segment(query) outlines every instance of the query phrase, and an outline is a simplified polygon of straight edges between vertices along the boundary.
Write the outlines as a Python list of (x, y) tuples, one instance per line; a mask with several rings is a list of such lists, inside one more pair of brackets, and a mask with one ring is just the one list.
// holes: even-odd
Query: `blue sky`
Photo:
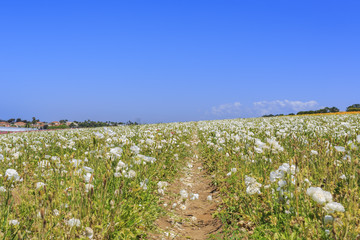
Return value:
[(157, 122), (182, 121), (258, 116), (268, 113), (287, 113), (327, 106), (336, 106), (343, 110), (349, 105), (360, 102), (360, 13), (360, 1), (305, 0), (293, 1), (215, 1), (209, 0), (137, 1), (93, 1), (87, 0), (25, 1), (0, 1), (0, 120), (15, 117), (29, 119), (33, 116), (45, 121), (64, 119), (75, 120), (95, 120)]

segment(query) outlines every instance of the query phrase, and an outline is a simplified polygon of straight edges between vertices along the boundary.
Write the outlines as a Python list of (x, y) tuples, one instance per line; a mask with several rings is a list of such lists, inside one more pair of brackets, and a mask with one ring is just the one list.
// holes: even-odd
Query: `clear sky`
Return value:
[(182, 121), (257, 116), (268, 113), (287, 113), (329, 106), (335, 106), (343, 110), (349, 105), (360, 102), (360, 1), (308, 0), (279, 1), (259, 0), (175, 0), (117, 1), (65, 0), (39, 1), (17, 0), (0, 2), (0, 119), (23, 118), (30, 120), (33, 115), (47, 122), (61, 119), (76, 120), (95, 120), (157, 122)]

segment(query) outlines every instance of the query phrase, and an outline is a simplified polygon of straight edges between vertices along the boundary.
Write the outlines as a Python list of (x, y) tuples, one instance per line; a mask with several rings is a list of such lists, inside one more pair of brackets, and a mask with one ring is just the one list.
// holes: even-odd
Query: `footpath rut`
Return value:
[[(163, 233), (152, 239), (192, 239), (197, 240), (208, 239), (211, 235), (216, 236), (221, 227), (221, 222), (217, 219), (213, 218), (213, 214), (217, 209), (219, 202), (219, 195), (215, 188), (211, 183), (211, 177), (207, 174), (202, 165), (202, 161), (198, 156), (197, 145), (200, 141), (195, 133), (191, 142), (193, 156), (189, 159), (185, 159), (186, 165), (181, 173), (179, 178), (168, 186), (163, 201), (165, 207), (169, 214), (157, 220), (156, 224)], [(180, 190), (185, 190), (188, 195), (186, 198), (181, 197)]]

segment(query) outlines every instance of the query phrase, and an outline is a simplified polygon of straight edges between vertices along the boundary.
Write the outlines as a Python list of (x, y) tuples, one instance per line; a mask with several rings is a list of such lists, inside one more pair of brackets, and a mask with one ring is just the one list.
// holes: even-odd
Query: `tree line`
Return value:
[[(326, 113), (335, 113), (341, 111), (336, 107), (326, 107), (318, 110), (300, 111), (297, 113), (296, 114), (297, 115), (311, 114)], [(360, 104), (354, 104), (352, 105), (347, 107), (346, 110), (348, 112), (360, 111)], [(267, 114), (269, 115), (264, 115), (261, 117), (269, 117), (282, 116), (286, 116), (283, 114), (277, 114), (275, 115), (271, 114)], [(291, 114), (287, 114), (287, 116), (296, 115), (294, 114), (296, 113), (289, 113)]]

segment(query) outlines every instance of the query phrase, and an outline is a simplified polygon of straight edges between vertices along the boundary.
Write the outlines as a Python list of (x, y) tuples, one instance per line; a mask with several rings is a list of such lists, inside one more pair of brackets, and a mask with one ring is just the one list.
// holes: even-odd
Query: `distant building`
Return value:
[(25, 127), (26, 125), (26, 123), (22, 122), (17, 122), (13, 124), (17, 127)]
[(35, 124), (33, 124), (33, 127), (38, 128), (43, 128), (46, 124), (43, 122), (38, 122)]
[(0, 127), (10, 127), (11, 126), (10, 123), (6, 122), (0, 122)]
[(58, 121), (54, 121), (52, 122), (48, 125), (55, 126), (59, 126), (60, 124), (60, 122)]
[(78, 124), (74, 122), (66, 122), (66, 125), (69, 126), (72, 124), (75, 126), (78, 126)]

